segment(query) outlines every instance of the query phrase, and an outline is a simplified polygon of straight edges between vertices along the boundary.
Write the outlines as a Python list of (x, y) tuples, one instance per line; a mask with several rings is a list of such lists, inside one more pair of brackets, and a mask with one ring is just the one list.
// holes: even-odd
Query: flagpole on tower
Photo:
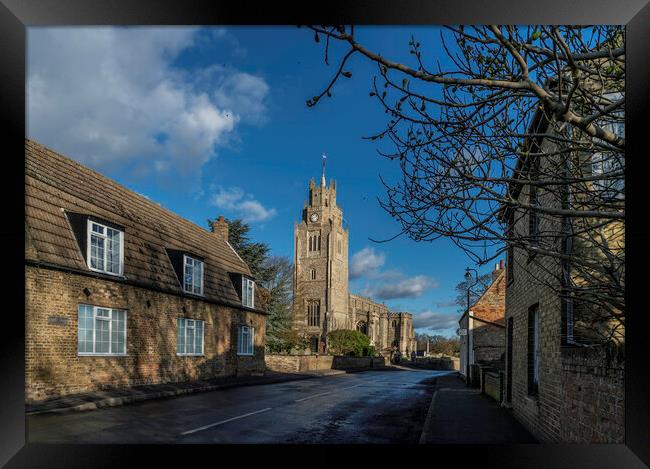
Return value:
[(326, 186), (325, 171), (326, 156), (324, 152), (322, 155), (322, 172), (321, 187), (325, 187)]

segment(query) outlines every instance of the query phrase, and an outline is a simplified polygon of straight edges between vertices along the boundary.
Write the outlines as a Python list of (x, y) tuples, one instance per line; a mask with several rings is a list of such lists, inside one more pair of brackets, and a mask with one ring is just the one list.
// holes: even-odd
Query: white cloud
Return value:
[(426, 291), (439, 285), (429, 277), (421, 275), (406, 278), (402, 275), (402, 280), (395, 280), (377, 284), (367, 288), (363, 292), (364, 295), (385, 300), (400, 298), (415, 298), (420, 296)]
[[(29, 28), (28, 33), (28, 136), (99, 170), (113, 166), (128, 167), (135, 176), (165, 173), (174, 177), (196, 175), (200, 169), (233, 134), (241, 122), (260, 123), (264, 121), (269, 87), (263, 78), (219, 65), (189, 71), (176, 68), (172, 64), (181, 53), (204, 39), (197, 28), (171, 27), (93, 27), (89, 28)], [(219, 30), (215, 38), (227, 36), (227, 31)]]
[(437, 287), (438, 283), (426, 275), (419, 275), (408, 277), (402, 272), (395, 269), (381, 270), (387, 260), (385, 254), (377, 251), (371, 247), (366, 247), (352, 256), (349, 266), (349, 275), (350, 279), (366, 278), (366, 286), (360, 293), (365, 296), (386, 300), (400, 298), (415, 298), (420, 296), (429, 289)]
[(251, 195), (244, 192), (241, 188), (233, 187), (226, 189), (222, 187), (218, 187), (216, 193), (212, 195), (210, 203), (217, 207), (228, 211), (241, 218), (244, 222), (248, 223), (265, 221), (278, 214), (274, 208), (267, 209)]
[(429, 311), (425, 311), (417, 313), (413, 313), (413, 323), (415, 329), (427, 329), (431, 331), (439, 331), (458, 328), (458, 315)]
[(370, 247), (364, 247), (363, 249), (352, 256), (349, 266), (349, 275), (351, 279), (353, 279), (365, 276), (376, 274), (380, 268), (385, 264), (385, 254), (376, 252), (374, 248)]

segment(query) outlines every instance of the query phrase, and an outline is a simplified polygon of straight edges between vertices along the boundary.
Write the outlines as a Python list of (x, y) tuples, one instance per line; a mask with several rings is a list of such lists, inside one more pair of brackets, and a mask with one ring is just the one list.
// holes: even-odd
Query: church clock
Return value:
[(310, 219), (314, 223), (318, 221), (319, 217), (318, 213), (315, 212), (311, 214)]

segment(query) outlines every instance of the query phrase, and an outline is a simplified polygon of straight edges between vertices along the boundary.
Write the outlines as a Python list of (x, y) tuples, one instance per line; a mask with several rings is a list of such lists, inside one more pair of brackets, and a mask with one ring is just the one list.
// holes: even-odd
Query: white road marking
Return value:
[(298, 399), (293, 402), (301, 402), (307, 400), (325, 395), (331, 394), (337, 391), (340, 391), (357, 387), (362, 385), (363, 383), (355, 385), (327, 392), (320, 393), (309, 396), (299, 399)]
[(181, 433), (181, 435), (186, 435), (194, 433), (210, 428), (230, 422), (236, 420), (271, 410), (272, 408), (269, 407), (256, 411), (245, 414), (228, 419), (218, 422), (186, 431)]

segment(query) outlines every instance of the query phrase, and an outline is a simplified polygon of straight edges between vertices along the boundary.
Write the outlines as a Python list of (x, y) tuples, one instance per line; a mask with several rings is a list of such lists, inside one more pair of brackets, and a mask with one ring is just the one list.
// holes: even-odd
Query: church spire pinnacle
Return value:
[(324, 188), (326, 186), (325, 171), (326, 156), (324, 152), (322, 155), (322, 170), (321, 187), (323, 187)]

